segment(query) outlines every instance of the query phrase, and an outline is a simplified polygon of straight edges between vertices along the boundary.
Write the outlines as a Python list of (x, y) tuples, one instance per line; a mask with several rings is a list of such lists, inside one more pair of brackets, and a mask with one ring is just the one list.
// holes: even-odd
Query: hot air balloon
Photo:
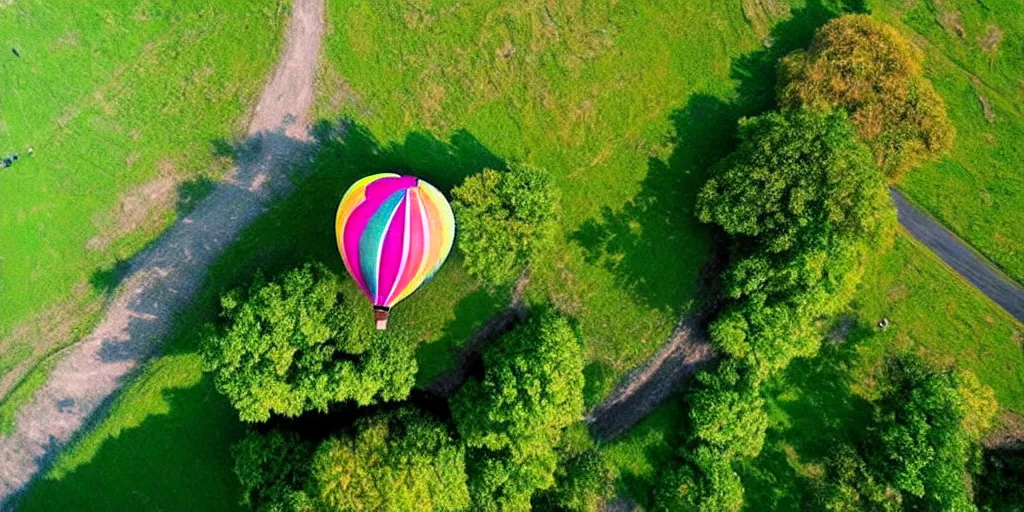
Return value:
[(434, 186), (413, 176), (384, 173), (366, 177), (353, 184), (342, 197), (336, 216), (336, 239), (345, 267), (373, 305), (377, 329), (386, 329), (389, 310), (396, 304), (432, 278), (447, 258), (452, 246), (455, 228), (454, 216), (447, 200)]

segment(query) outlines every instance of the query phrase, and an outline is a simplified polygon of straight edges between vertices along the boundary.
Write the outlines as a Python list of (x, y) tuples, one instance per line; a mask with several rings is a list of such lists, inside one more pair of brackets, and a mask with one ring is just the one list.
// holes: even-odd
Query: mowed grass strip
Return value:
[(957, 129), (955, 146), (950, 156), (911, 172), (900, 186), (912, 201), (926, 210), (983, 254), (1019, 283), (1024, 283), (1024, 149), (1019, 142), (1024, 138), (1024, 14), (1018, 1), (994, 0), (982, 3), (971, 0), (924, 0), (916, 2), (886, 0), (871, 2), (875, 14), (909, 34), (926, 55), (926, 73), (946, 102), (950, 117)]
[[(0, 94), (0, 154), (20, 153), (21, 159), (0, 175), (0, 351), (7, 351), (7, 339), (31, 345), (31, 354), (21, 348), (16, 365), (33, 363), (71, 339), (46, 332), (95, 310), (98, 302), (115, 289), (128, 260), (171, 222), (179, 212), (187, 210), (232, 163), (217, 149), (243, 132), (246, 115), (275, 59), (287, 3), (282, 0), (142, 1), (50, 2), (27, 0), (0, 7), (0, 75), (5, 86)], [(17, 334), (34, 331), (44, 333), (27, 341)]]

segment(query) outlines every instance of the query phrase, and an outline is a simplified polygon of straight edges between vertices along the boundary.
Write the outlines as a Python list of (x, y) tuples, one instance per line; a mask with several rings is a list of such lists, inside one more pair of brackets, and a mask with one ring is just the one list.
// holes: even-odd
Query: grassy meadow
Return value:
[(950, 117), (957, 129), (955, 146), (949, 157), (911, 172), (900, 186), (907, 196), (978, 250), (1019, 283), (1024, 283), (1024, 150), (1019, 142), (1024, 139), (1024, 13), (1019, 2), (1012, 0), (921, 0), (910, 2), (903, 0), (875, 0), (869, 4), (874, 14), (909, 34), (926, 55), (926, 73), (945, 100)]
[[(712, 250), (711, 236), (693, 220), (692, 205), (709, 165), (732, 149), (736, 119), (772, 107), (775, 57), (807, 44), (814, 29), (839, 12), (840, 2), (793, 0), (789, 5), (731, 0), (715, 3), (680, 0), (504, 2), (494, 0), (390, 2), (328, 1), (329, 26), (318, 85), (317, 132), (322, 147), (298, 189), (254, 223), (213, 268), (193, 308), (181, 315), (164, 354), (144, 369), (116, 400), (108, 416), (59, 457), (53, 469), (30, 488), (21, 505), (23, 510), (237, 509), (239, 494), (228, 449), (244, 428), (201, 370), (194, 328), (215, 316), (218, 296), (228, 288), (249, 282), (257, 269), (272, 274), (313, 258), (343, 273), (332, 235), (333, 212), (343, 191), (358, 177), (391, 169), (408, 170), (447, 190), (481, 169), (518, 160), (549, 169), (561, 191), (562, 227), (556, 253), (532, 264), (528, 301), (548, 299), (580, 320), (588, 348), (588, 402), (598, 400), (623, 374), (656, 350), (680, 316), (700, 301), (699, 276)], [(836, 409), (869, 391), (870, 375), (887, 349), (923, 350), (943, 363), (957, 359), (995, 389), (1001, 404), (1024, 404), (1019, 326), (915, 243), (902, 238), (869, 275), (853, 312), (855, 328), (847, 342), (826, 349), (820, 359), (795, 363), (773, 399), (774, 426), (764, 455), (743, 471), (750, 503), (784, 502), (775, 492), (795, 492), (801, 484), (794, 468), (779, 453), (815, 460), (819, 433), (800, 430), (827, 421), (836, 429), (856, 426), (821, 417), (820, 400), (830, 392)], [(1013, 162), (979, 143), (985, 135), (972, 129), (979, 103), (952, 95), (964, 71), (947, 70), (937, 56), (953, 49), (929, 45), (929, 72), (946, 101), (961, 134), (952, 158), (912, 173), (903, 186), (909, 195), (1013, 274), (1015, 247), (1024, 237), (1006, 231), (1008, 245), (984, 245), (1014, 213), (1011, 165), (988, 166), (985, 159)], [(508, 300), (504, 293), (489, 294), (466, 275), (456, 253), (434, 280), (393, 310), (390, 328), (405, 329), (417, 341), (420, 385), (452, 365), (450, 353)], [(621, 439), (603, 447), (618, 471), (617, 490), (639, 498), (649, 490), (684, 419), (678, 404), (670, 402)], [(991, 92), (997, 115), (998, 143), (1014, 133), (1015, 102)], [(1010, 183), (984, 213), (971, 214), (984, 183)], [(892, 6), (868, 4), (886, 18), (902, 16)], [(884, 315), (894, 324), (885, 334), (869, 329)], [(1003, 76), (1012, 71), (978, 70), (978, 76)], [(941, 172), (953, 164), (975, 171)], [(962, 227), (970, 216), (976, 231)], [(1012, 49), (1008, 33), (1003, 49)]]
[(54, 352), (88, 330), (131, 257), (209, 189), (209, 180), (218, 178), (231, 164), (231, 158), (216, 155), (220, 142), (233, 140), (244, 133), (246, 116), (275, 58), (288, 3), (282, 0), (239, 1), (101, 0), (90, 2), (0, 1), (0, 73), (4, 85), (0, 95), (0, 154), (20, 153), (21, 159), (0, 175), (0, 390), (7, 398), (0, 406), (0, 428), (11, 429), (13, 412), (44, 380)]

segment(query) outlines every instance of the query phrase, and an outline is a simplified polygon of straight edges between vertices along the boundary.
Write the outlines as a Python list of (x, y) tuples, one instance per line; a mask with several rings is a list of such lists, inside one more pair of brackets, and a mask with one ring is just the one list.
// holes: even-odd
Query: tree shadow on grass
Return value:
[(676, 148), (667, 160), (651, 159), (640, 192), (621, 209), (603, 208), (599, 216), (586, 222), (570, 236), (585, 249), (587, 263), (602, 265), (614, 273), (620, 286), (629, 290), (649, 307), (667, 310), (676, 316), (689, 309), (684, 300), (692, 296), (711, 243), (708, 233), (695, 219), (694, 210), (697, 194), (706, 177), (707, 168), (734, 147), (734, 129), (739, 113), (735, 107), (711, 95), (696, 94), (691, 96), (686, 106), (672, 114), (675, 131)]
[(684, 107), (672, 113), (675, 147), (668, 160), (651, 159), (640, 192), (621, 209), (603, 208), (598, 217), (587, 221), (569, 237), (585, 248), (587, 263), (603, 265), (616, 275), (620, 286), (631, 291), (648, 306), (680, 314), (690, 308), (684, 302), (698, 286), (700, 268), (712, 252), (713, 236), (694, 217), (697, 194), (708, 176), (709, 168), (736, 147), (736, 123), (741, 117), (759, 114), (774, 107), (777, 63), (779, 58), (796, 49), (806, 47), (816, 29), (829, 20), (845, 12), (866, 12), (865, 0), (810, 0), (805, 7), (793, 11), (791, 17), (771, 29), (770, 46), (736, 58), (731, 65), (731, 78), (737, 81), (736, 99), (729, 102), (708, 94), (693, 94)]
[[(67, 473), (38, 479), (20, 499), (18, 510), (31, 511), (74, 510), (78, 511), (197, 510), (239, 510), (240, 489), (232, 471), (233, 463), (228, 447), (243, 433), (242, 425), (236, 420), (235, 411), (216, 393), (209, 378), (205, 377), (199, 382), (186, 388), (169, 388), (161, 391), (160, 406), (144, 403), (155, 410), (137, 425), (129, 426), (97, 447), (86, 463), (66, 468)], [(156, 412), (164, 407), (167, 413)]]
[(846, 443), (856, 446), (862, 443), (872, 416), (872, 404), (851, 390), (856, 376), (852, 370), (858, 358), (857, 345), (874, 334), (871, 326), (861, 323), (853, 326), (842, 343), (825, 345), (817, 358), (794, 360), (784, 373), (766, 386), (767, 407), (773, 420), (767, 433), (764, 449), (759, 457), (743, 464), (741, 472), (749, 503), (757, 503), (769, 510), (789, 510), (801, 508), (807, 501), (809, 488), (820, 466), (839, 445)]

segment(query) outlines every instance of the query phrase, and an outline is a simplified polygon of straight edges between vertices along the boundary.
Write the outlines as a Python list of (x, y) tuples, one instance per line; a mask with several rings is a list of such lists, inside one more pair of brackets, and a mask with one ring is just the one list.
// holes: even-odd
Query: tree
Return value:
[(533, 491), (552, 487), (557, 460), (555, 449), (565, 428), (580, 419), (583, 412), (584, 358), (580, 335), (567, 319), (551, 310), (537, 312), (484, 353), (485, 371), (483, 381), (468, 381), (452, 400), (452, 413), (460, 434), (470, 449), (471, 471), (471, 489), (476, 510), (529, 510)]
[(744, 371), (740, 364), (734, 359), (725, 361), (713, 372), (702, 372), (698, 377), (702, 386), (690, 396), (692, 439), (714, 451), (718, 458), (731, 460), (740, 457), (756, 457), (762, 449), (768, 422), (759, 386)]
[(871, 161), (869, 150), (854, 139), (854, 132), (844, 113), (797, 110), (783, 113), (771, 113), (739, 121), (739, 147), (715, 167), (710, 178), (698, 194), (697, 215), (702, 222), (716, 224), (745, 245), (752, 245), (758, 253), (775, 254), (800, 251), (808, 247), (828, 246), (833, 239), (843, 237), (873, 241), (884, 239), (893, 225), (893, 215), (884, 181)]
[(330, 403), (353, 400), (362, 405), (405, 398), (414, 383), (416, 361), (410, 344), (392, 331), (376, 332), (342, 296), (339, 277), (321, 264), (308, 264), (290, 271), (269, 284), (260, 274), (246, 292), (236, 289), (222, 297), (222, 324), (219, 329), (211, 327), (203, 342), (202, 351), (207, 369), (213, 372), (215, 387), (231, 401), (244, 421), (266, 421), (272, 413), (293, 417), (310, 410), (325, 410)]
[(785, 108), (844, 109), (848, 111), (860, 137), (871, 146), (877, 163), (889, 176), (895, 178), (924, 160), (934, 159), (951, 149), (955, 131), (947, 117), (944, 102), (923, 74), (923, 53), (894, 28), (865, 15), (847, 15), (835, 19), (818, 30), (808, 50), (795, 52), (782, 60), (780, 67), (779, 104)]
[(741, 120), (738, 150), (719, 163), (698, 197), (697, 214), (701, 221), (716, 224), (733, 237), (732, 262), (724, 274), (725, 292), (730, 300), (709, 329), (713, 343), (730, 355), (744, 360), (759, 379), (786, 367), (792, 358), (816, 354), (820, 338), (813, 323), (821, 316), (832, 314), (848, 304), (861, 277), (866, 260), (889, 246), (895, 227), (895, 214), (882, 176), (872, 162), (868, 148), (855, 140), (854, 132), (843, 113), (796, 110)]
[(608, 464), (599, 450), (592, 448), (565, 459), (560, 463), (555, 475), (556, 483), (551, 496), (551, 502), (557, 509), (575, 512), (596, 512), (600, 511), (605, 500), (611, 497), (613, 490), (611, 477)]
[(230, 449), (235, 460), (235, 471), (243, 489), (242, 503), (252, 510), (262, 512), (311, 512), (313, 504), (304, 490), (309, 474), (309, 463), (313, 451), (312, 446), (293, 433), (274, 430), (266, 434), (251, 431)]
[[(875, 424), (875, 442), (878, 447), (873, 465), (889, 484), (906, 494), (905, 501), (914, 509), (940, 511), (975, 510), (968, 484), (968, 464), (978, 440), (972, 429), (976, 425), (988, 423), (992, 418), (977, 417), (967, 421), (968, 413), (963, 395), (978, 395), (976, 388), (962, 392), (960, 387), (971, 379), (959, 379), (955, 373), (935, 370), (915, 356), (905, 355), (890, 360), (887, 366), (883, 390), (877, 405)], [(994, 408), (986, 407), (988, 413), (994, 413)]]
[(330, 438), (320, 445), (313, 459), (311, 473), (310, 492), (316, 501), (316, 510), (345, 511), (368, 510), (436, 511), (458, 511), (468, 509), (470, 503), (464, 459), (464, 449), (453, 441), (444, 425), (409, 408), (388, 414), (379, 415), (359, 421), (356, 435)]
[(689, 398), (692, 427), (689, 442), (682, 451), (682, 461), (655, 492), (655, 503), (659, 509), (667, 510), (736, 511), (742, 507), (744, 490), (738, 475), (732, 467), (734, 461), (742, 457), (756, 457), (762, 449), (768, 422), (758, 381), (738, 359), (725, 359), (715, 371), (705, 371), (698, 375), (700, 386)]
[(488, 169), (467, 178), (463, 184), (452, 190), (452, 205), (458, 228), (458, 246), (465, 257), (464, 265), (468, 272), (487, 286), (496, 287), (509, 285), (516, 280), (528, 263), (552, 245), (558, 216), (558, 194), (548, 174), (544, 171), (520, 164), (512, 164), (505, 173)]
[(857, 512), (861, 511), (894, 512), (902, 510), (901, 496), (879, 481), (875, 474), (853, 446), (841, 443), (826, 460), (823, 477), (812, 482), (812, 509), (833, 512)]
[(535, 511), (597, 512), (601, 510), (604, 502), (612, 496), (614, 491), (612, 471), (602, 452), (597, 449), (585, 423), (578, 422), (565, 429), (559, 445), (556, 449), (559, 461), (554, 477), (556, 482), (553, 487), (535, 495), (532, 504)]

